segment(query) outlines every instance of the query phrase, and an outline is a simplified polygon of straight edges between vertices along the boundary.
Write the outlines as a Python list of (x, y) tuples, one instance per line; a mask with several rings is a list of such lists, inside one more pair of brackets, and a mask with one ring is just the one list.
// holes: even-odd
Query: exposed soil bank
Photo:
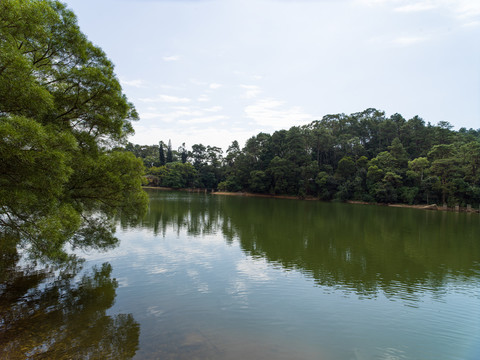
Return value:
[[(144, 186), (143, 189), (153, 189), (169, 191), (180, 191), (200, 193), (210, 193), (214, 195), (237, 196), (253, 197), (272, 198), (284, 199), (307, 200), (311, 200), (321, 201), (318, 198), (309, 196), (305, 197), (286, 195), (280, 195), (260, 194), (245, 192), (237, 192), (213, 191), (205, 189), (193, 188), (178, 189), (166, 187), (160, 187)], [(459, 212), (480, 213), (479, 209), (468, 208), (464, 207), (445, 207), (434, 204), (427, 205), (425, 204), (418, 205), (398, 204), (372, 203), (351, 200), (345, 202), (352, 204), (373, 205), (406, 208), (411, 208), (425, 210), (450, 211), (455, 212)]]
[(416, 209), (431, 210), (445, 211), (460, 212), (479, 213), (480, 211), (478, 209), (462, 207), (449, 207), (439, 206), (435, 204), (429, 205), (419, 205), (397, 204), (387, 204), (388, 206), (395, 207), (416, 208)]
[(205, 193), (211, 193), (212, 191), (207, 189), (193, 188), (174, 188), (168, 187), (148, 186), (142, 186), (143, 189), (152, 189), (168, 191), (182, 191), (186, 192)]
[[(392, 207), (411, 208), (425, 210), (451, 211), (456, 212), (462, 212), (479, 213), (480, 211), (477, 209), (462, 207), (447, 207), (439, 206), (435, 204), (428, 205), (424, 204), (420, 205), (396, 204), (375, 203), (371, 203), (359, 201), (346, 201), (347, 203), (356, 204), (368, 205), (387, 206)], [(308, 197), (302, 198), (297, 196), (279, 195), (258, 194), (245, 192), (223, 192), (220, 191), (211, 193), (214, 195), (240, 196), (253, 197), (278, 198), (284, 199), (315, 200), (319, 201), (319, 199), (314, 197)]]

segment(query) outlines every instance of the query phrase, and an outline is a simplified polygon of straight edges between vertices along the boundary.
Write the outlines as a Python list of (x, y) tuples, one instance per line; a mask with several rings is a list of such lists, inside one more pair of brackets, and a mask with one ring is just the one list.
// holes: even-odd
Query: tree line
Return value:
[(223, 152), (221, 148), (196, 143), (188, 152), (184, 144), (174, 151), (171, 143), (148, 146), (129, 144), (125, 148), (142, 159), (146, 168), (146, 180), (149, 185), (182, 188), (192, 187), (234, 192), (243, 191), (264, 194), (316, 197), (322, 200), (352, 200), (384, 203), (470, 205), (476, 206), (480, 205), (480, 130), (462, 128), (456, 132), (448, 121), (433, 125), (416, 116), (408, 120), (398, 113), (386, 118), (384, 111), (371, 108), (359, 113), (326, 115), (322, 119), (303, 126), (296, 126), (270, 134), (262, 132), (248, 139), (242, 149), (236, 140)]

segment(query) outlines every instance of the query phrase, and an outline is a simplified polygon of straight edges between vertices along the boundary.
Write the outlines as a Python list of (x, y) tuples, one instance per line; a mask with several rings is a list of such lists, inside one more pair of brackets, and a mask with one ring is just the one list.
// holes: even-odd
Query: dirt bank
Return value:
[[(426, 204), (419, 205), (397, 204), (373, 203), (364, 202), (360, 201), (347, 201), (347, 203), (355, 204), (384, 206), (406, 208), (411, 208), (425, 210), (449, 211), (458, 212), (464, 212), (479, 213), (480, 211), (477, 209), (461, 207), (447, 207), (439, 206), (435, 204), (426, 205)], [(287, 199), (315, 200), (319, 201), (319, 199), (314, 197), (310, 197), (302, 198), (297, 196), (279, 195), (258, 194), (254, 193), (242, 192), (225, 192), (219, 191), (217, 192), (212, 192), (213, 195), (239, 196), (252, 197), (274, 198)]]

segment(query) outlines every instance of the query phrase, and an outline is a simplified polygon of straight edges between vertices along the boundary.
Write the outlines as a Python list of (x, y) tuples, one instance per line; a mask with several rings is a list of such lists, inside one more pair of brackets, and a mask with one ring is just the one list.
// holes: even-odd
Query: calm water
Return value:
[[(122, 244), (112, 252), (83, 254), (87, 261), (81, 274), (61, 281), (53, 274), (35, 282), (31, 277), (44, 275), (24, 270), (17, 279), (29, 278), (39, 293), (32, 304), (10, 295), (10, 307), (21, 309), (2, 322), (22, 322), (3, 338), (3, 353), (13, 358), (22, 352), (16, 348), (27, 346), (30, 356), (47, 344), (56, 342), (54, 358), (96, 357), (100, 358), (171, 359), (456, 359), (476, 360), (480, 358), (480, 218), (478, 214), (448, 213), (372, 206), (275, 199), (218, 196), (151, 190), (150, 211), (140, 226), (134, 228), (119, 223), (118, 234)], [(23, 279), (14, 288), (31, 286)], [(55, 279), (57, 285), (48, 285), (47, 278)]]

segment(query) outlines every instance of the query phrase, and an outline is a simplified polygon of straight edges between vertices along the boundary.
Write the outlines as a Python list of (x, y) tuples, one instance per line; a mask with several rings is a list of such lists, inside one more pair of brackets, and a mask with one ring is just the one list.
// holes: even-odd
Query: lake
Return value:
[[(480, 214), (426, 211), (391, 207), (281, 199), (242, 197), (149, 190), (150, 204), (148, 214), (136, 227), (119, 221), (117, 235), (121, 241), (118, 247), (107, 252), (80, 253), (87, 260), (81, 273), (63, 281), (56, 273), (33, 282), (29, 277), (39, 273), (23, 270), (18, 278), (28, 277), (39, 294), (34, 302), (24, 304), (12, 295), (17, 303), (1, 306), (24, 309), (1, 321), (24, 321), (4, 339), (3, 354), (20, 354), (16, 347), (27, 346), (30, 356), (56, 342), (54, 358), (61, 358), (208, 359), (447, 359), (477, 360), (480, 356)], [(42, 309), (33, 317), (31, 308)], [(48, 285), (47, 279), (54, 279), (56, 285)]]

